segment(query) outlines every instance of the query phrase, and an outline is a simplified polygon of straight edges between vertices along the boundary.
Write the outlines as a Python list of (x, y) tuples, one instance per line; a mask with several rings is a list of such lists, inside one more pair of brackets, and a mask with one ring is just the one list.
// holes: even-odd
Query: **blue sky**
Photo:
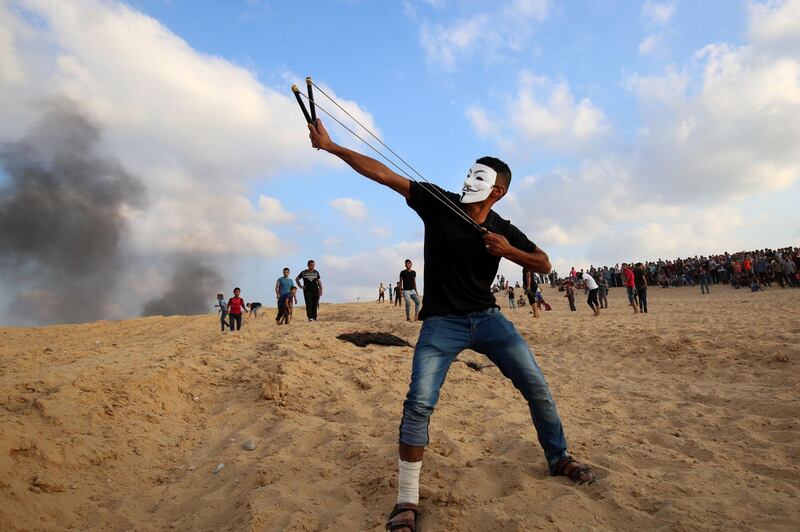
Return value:
[[(377, 282), (393, 280), (409, 255), (422, 272), (422, 224), (400, 198), (307, 147), (304, 122), (288, 89), (308, 74), (379, 131), (383, 139), (429, 179), (452, 190), (458, 188), (474, 158), (491, 153), (507, 161), (515, 174), (510, 193), (496, 208), (547, 250), (559, 270), (596, 264), (797, 243), (800, 164), (800, 1), (783, 1), (508, 1), (447, 0), (287, 2), (271, 1), (75, 1), (24, 0), (0, 9), (0, 104), (3, 110), (2, 140), (18, 138), (35, 119), (34, 98), (66, 94), (82, 103), (103, 127), (108, 150), (146, 181), (152, 201), (142, 212), (130, 213), (130, 247), (140, 257), (158, 257), (178, 251), (205, 255), (222, 263), (226, 283), (243, 285), (254, 298), (267, 300), (280, 269), (287, 264), (297, 273), (312, 256), (327, 282), (329, 301), (372, 298)], [(146, 283), (133, 283), (131, 302), (143, 299), (165, 281), (157, 269), (145, 269)], [(335, 139), (364, 151), (347, 133), (334, 130)], [(517, 278), (519, 268), (504, 262), (500, 271)], [(218, 206), (227, 211), (232, 219), (218, 219)], [(111, 313), (132, 314), (131, 306)]]

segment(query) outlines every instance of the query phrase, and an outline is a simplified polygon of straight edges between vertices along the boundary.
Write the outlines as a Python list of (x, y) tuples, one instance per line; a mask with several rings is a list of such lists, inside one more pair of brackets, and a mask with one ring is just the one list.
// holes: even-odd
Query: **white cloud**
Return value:
[(371, 230), (372, 235), (381, 238), (386, 238), (392, 235), (392, 231), (384, 226), (373, 226)]
[(638, 50), (640, 55), (652, 55), (658, 51), (661, 47), (663, 38), (661, 34), (651, 34), (642, 41), (639, 45)]
[(793, 0), (777, 1), (773, 0), (766, 2), (749, 2), (748, 7), (750, 17), (749, 26), (749, 35), (751, 40), (759, 46), (782, 49), (786, 51), (797, 50), (800, 45), (800, 0)]
[(333, 248), (337, 248), (341, 246), (345, 243), (344, 239), (337, 237), (329, 237), (323, 240), (323, 246), (327, 249)]
[(409, 257), (418, 276), (418, 288), (424, 292), (424, 280), (423, 242), (412, 242), (404, 241), (388, 246), (380, 246), (370, 250), (346, 256), (325, 254), (317, 264), (325, 279), (326, 297), (339, 300), (353, 301), (357, 298), (366, 301), (377, 297), (377, 289), (380, 282), (394, 284), (397, 280), (400, 272), (404, 267), (404, 260)]
[(330, 205), (337, 211), (346, 217), (355, 220), (361, 221), (366, 219), (368, 215), (368, 211), (365, 204), (361, 201), (353, 198), (337, 198), (330, 201)]
[(464, 17), (449, 25), (432, 25), (425, 23), (421, 29), (420, 43), (425, 51), (430, 64), (438, 66), (447, 71), (453, 71), (462, 58), (478, 53), (490, 56), (508, 51), (519, 50), (528, 40), (537, 25), (547, 17), (551, 4), (550, 0), (514, 0), (495, 11), (483, 11)]
[(280, 224), (285, 224), (295, 222), (295, 214), (286, 211), (281, 203), (278, 199), (262, 195), (258, 199), (258, 204), (260, 211), (259, 213), (265, 223)]
[(642, 8), (642, 14), (650, 23), (662, 25), (670, 21), (676, 10), (674, 2), (670, 1), (660, 2), (659, 1), (647, 0)]
[(631, 78), (629, 85), (639, 99), (645, 126), (640, 137), (635, 170), (646, 191), (672, 203), (701, 200), (719, 201), (787, 187), (800, 178), (800, 113), (800, 47), (794, 55), (776, 55), (755, 45), (735, 46), (714, 43), (696, 53), (694, 70), (680, 74), (668, 70), (663, 76), (651, 78)]
[(547, 150), (569, 153), (583, 152), (598, 143), (610, 129), (604, 113), (588, 97), (577, 101), (566, 81), (554, 81), (545, 76), (537, 76), (527, 70), (520, 73), (519, 91), (516, 95), (507, 97), (505, 108), (502, 113), (494, 113), (477, 106), (470, 107), (467, 111), (467, 116), (478, 134), (504, 144), (506, 148), (529, 153)]

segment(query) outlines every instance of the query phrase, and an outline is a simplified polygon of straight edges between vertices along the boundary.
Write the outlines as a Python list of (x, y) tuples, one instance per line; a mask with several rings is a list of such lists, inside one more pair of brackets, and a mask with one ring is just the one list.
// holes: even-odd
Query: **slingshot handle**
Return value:
[(307, 91), (308, 98), (309, 102), (310, 112), (312, 122), (316, 127), (316, 112), (313, 93), (312, 84), (312, 80), (310, 76), (306, 77)]
[(301, 98), (300, 92), (296, 85), (292, 85), (291, 89), (294, 94), (299, 105), (308, 124), (313, 124), (315, 127), (316, 121), (312, 122), (311, 116), (309, 114), (304, 103)]

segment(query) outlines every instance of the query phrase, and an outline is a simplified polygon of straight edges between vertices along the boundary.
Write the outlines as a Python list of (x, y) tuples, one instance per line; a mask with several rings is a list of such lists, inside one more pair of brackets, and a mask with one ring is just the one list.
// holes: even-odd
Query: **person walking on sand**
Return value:
[(226, 321), (227, 313), (227, 306), (224, 300), (224, 294), (218, 292), (217, 297), (217, 304), (214, 305), (214, 307), (219, 309), (221, 330), (224, 334), (226, 327), (230, 326), (229, 325), (227, 319)]
[(384, 302), (385, 300), (385, 293), (386, 289), (383, 283), (380, 283), (378, 291), (378, 302)]
[(640, 262), (635, 265), (634, 274), (634, 279), (640, 311), (643, 313), (648, 313), (647, 291), (648, 285), (644, 265)]
[(623, 263), (622, 268), (624, 283), (629, 301), (629, 305), (633, 307), (634, 313), (639, 313), (639, 307), (636, 300), (636, 289), (634, 273), (630, 268), (627, 263)]
[(362, 175), (399, 193), (423, 221), (425, 229), (424, 244), (426, 296), (419, 316), (423, 323), (414, 351), (409, 390), (404, 403), (399, 432), (399, 470), (397, 503), (390, 513), (386, 528), (398, 531), (415, 532), (417, 528), (420, 472), (425, 446), (429, 443), (428, 426), (449, 368), (461, 351), (471, 349), (486, 355), (514, 385), (526, 399), (551, 475), (565, 475), (579, 484), (595, 481), (595, 472), (589, 465), (581, 464), (570, 455), (561, 422), (550, 390), (530, 348), (514, 326), (500, 311), (490, 289), (502, 257), (537, 272), (548, 272), (551, 268), (549, 257), (513, 225), (492, 210), (492, 206), (505, 196), (511, 180), (511, 171), (505, 163), (493, 157), (481, 157), (469, 169), (460, 196), (431, 184), (412, 181), (392, 171), (382, 163), (332, 142), (321, 121), (308, 126), (312, 146), (335, 155)]
[(708, 281), (709, 275), (708, 267), (709, 269), (708, 263), (704, 262), (699, 265), (698, 282), (701, 288), (701, 295), (710, 293)]
[(600, 315), (598, 299), (597, 298), (599, 290), (599, 286), (594, 279), (589, 273), (581, 272), (578, 275), (578, 279), (582, 282), (583, 286), (588, 290), (587, 302), (596, 317)]
[(538, 285), (536, 277), (536, 274), (532, 273), (528, 268), (523, 267), (522, 273), (523, 277), (523, 293), (527, 296), (529, 304), (531, 308), (530, 312), (534, 318), (539, 318), (539, 309), (537, 303), (537, 299), (536, 295), (538, 290)]
[(565, 283), (564, 288), (565, 286), (565, 296), (568, 300), (569, 308), (570, 306), (570, 311), (574, 312), (577, 310), (575, 304), (575, 291), (574, 287), (571, 276)]
[(596, 279), (598, 286), (598, 299), (599, 305), (601, 309), (608, 309), (608, 300), (607, 296), (608, 292), (608, 282), (605, 276), (600, 271), (598, 279)]
[(516, 310), (515, 296), (515, 292), (514, 287), (509, 286), (507, 290), (507, 294), (509, 302), (509, 308), (512, 309)]
[(405, 259), (405, 269), (401, 271), (399, 275), (405, 306), (406, 321), (411, 321), (410, 314), (410, 304), (413, 299), (414, 305), (414, 321), (418, 320), (420, 308), (420, 302), (417, 291), (416, 282), (416, 273), (412, 268), (412, 261), (409, 259)]
[(245, 301), (240, 296), (241, 291), (239, 287), (236, 287), (233, 292), (234, 296), (230, 298), (227, 304), (227, 310), (229, 318), (229, 325), (230, 331), (240, 330), (242, 325), (242, 315), (245, 308)]
[(400, 306), (401, 304), (401, 295), (402, 293), (401, 284), (398, 280), (394, 288), (394, 306)]
[(323, 293), (323, 290), (320, 273), (315, 269), (315, 261), (310, 259), (307, 263), (307, 268), (298, 274), (296, 279), (297, 284), (303, 291), (308, 321), (312, 322), (317, 320), (317, 313), (320, 299)]

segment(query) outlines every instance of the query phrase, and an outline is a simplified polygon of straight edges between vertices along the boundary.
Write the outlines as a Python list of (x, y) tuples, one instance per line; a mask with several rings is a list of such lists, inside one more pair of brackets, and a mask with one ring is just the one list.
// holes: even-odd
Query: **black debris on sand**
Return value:
[(462, 361), (465, 365), (474, 370), (479, 372), (483, 370), (484, 369), (489, 368), (494, 366), (494, 364), (480, 364), (476, 362), (472, 361)]
[(365, 347), (369, 344), (383, 345), (388, 346), (406, 346), (411, 347), (410, 343), (403, 339), (391, 334), (382, 332), (354, 332), (341, 334), (336, 338), (352, 343), (360, 347)]

